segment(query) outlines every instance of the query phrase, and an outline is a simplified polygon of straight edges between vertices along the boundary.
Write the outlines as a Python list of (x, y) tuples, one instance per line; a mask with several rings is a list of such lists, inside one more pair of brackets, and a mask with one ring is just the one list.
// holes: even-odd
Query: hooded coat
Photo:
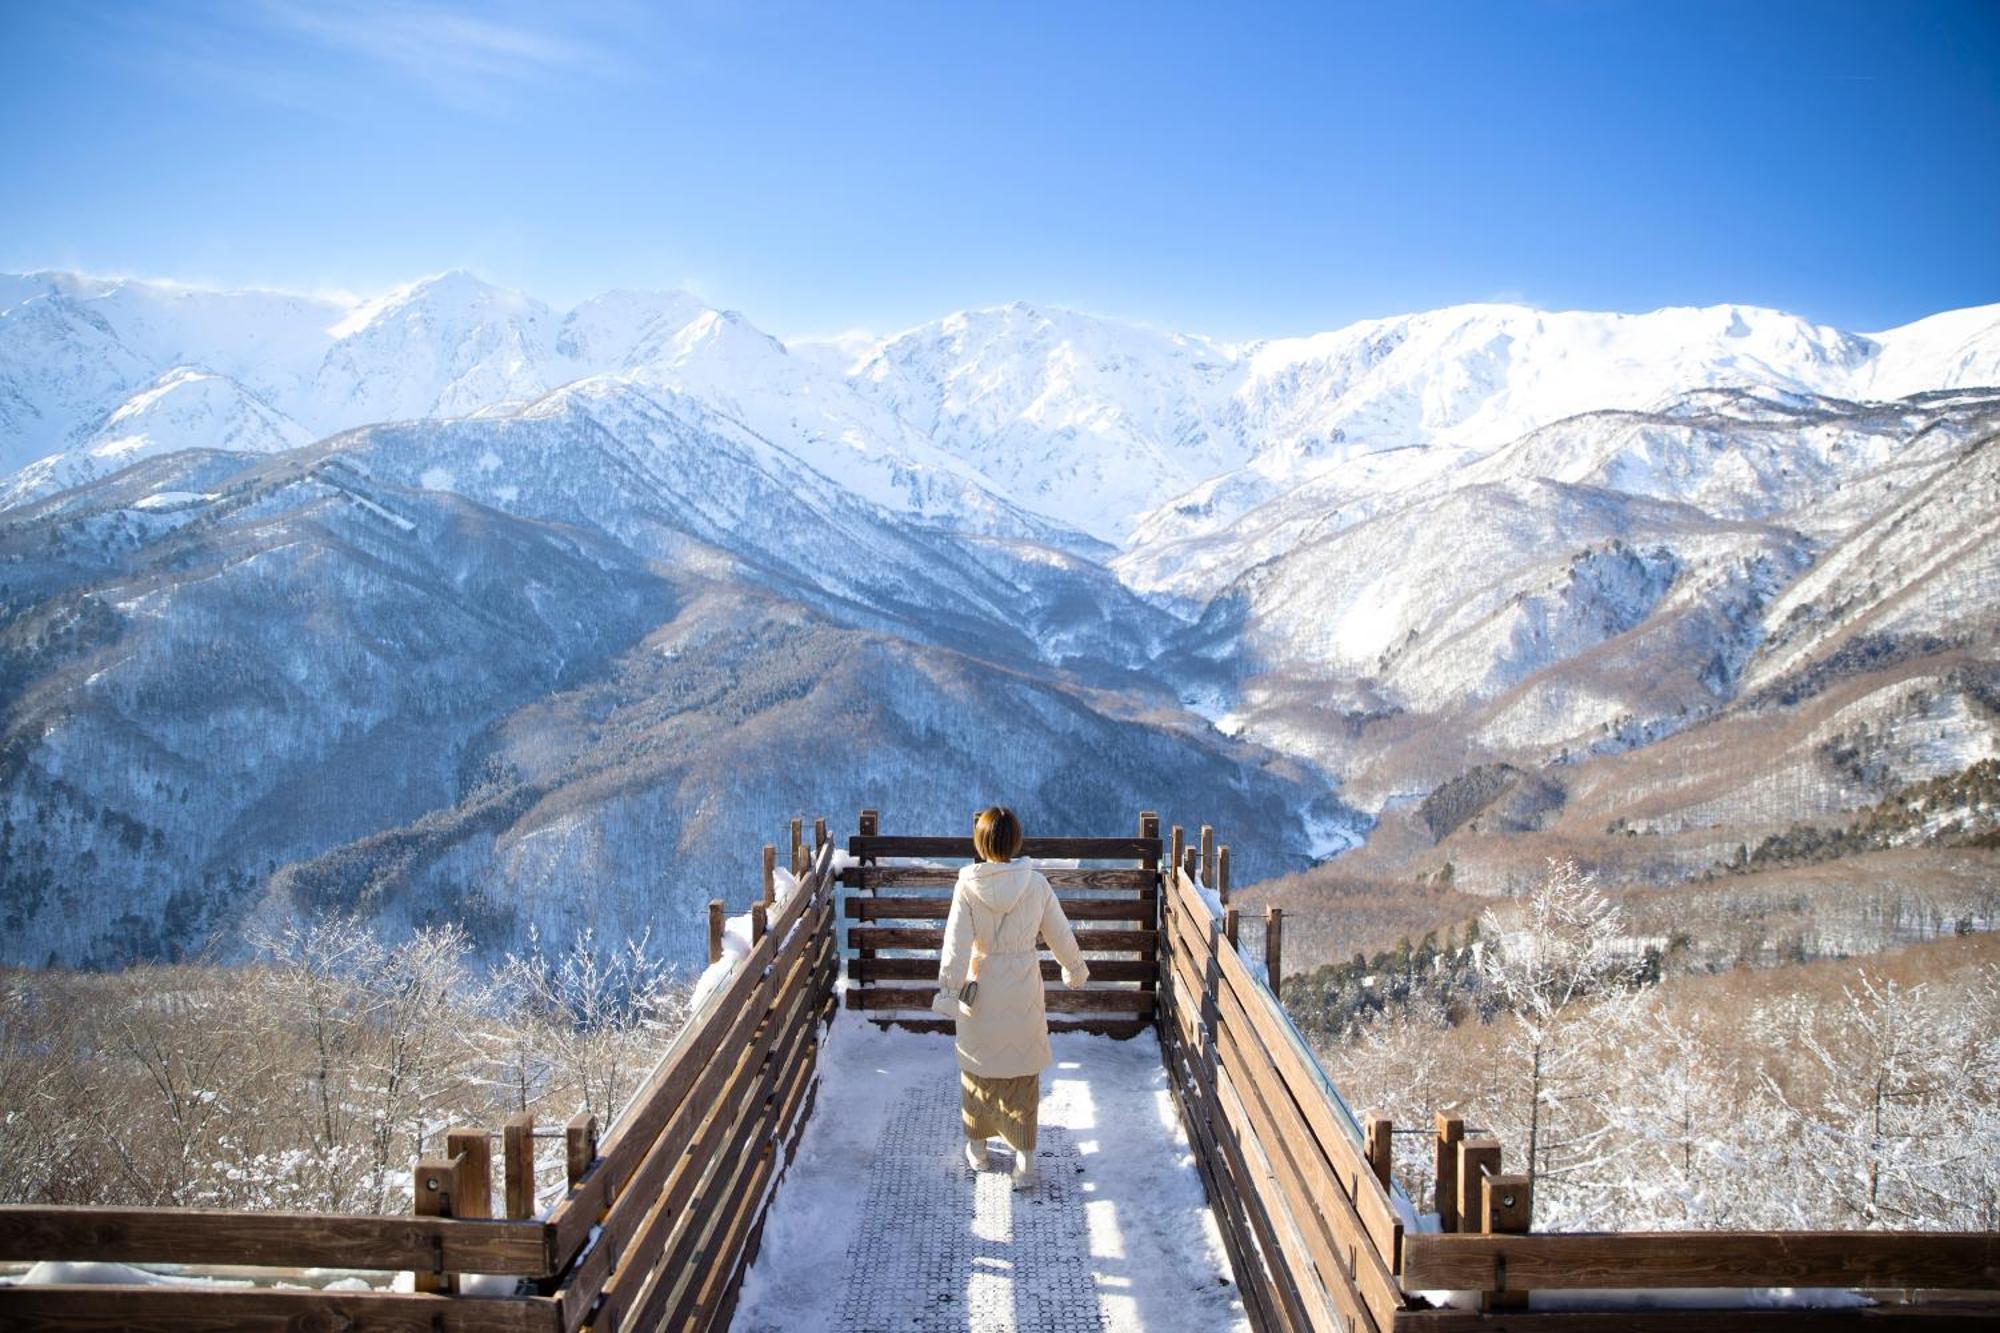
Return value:
[(1081, 988), (1090, 976), (1069, 923), (1046, 877), (1024, 861), (978, 862), (963, 868), (957, 878), (946, 924), (939, 983), (944, 994), (956, 995), (970, 972), (979, 984), (970, 1012), (959, 1017), (956, 1026), (956, 1051), (962, 1071), (987, 1078), (1006, 1078), (1038, 1073), (1052, 1062), (1036, 938), (1044, 939), (1061, 968), (1064, 982), (1071, 989)]

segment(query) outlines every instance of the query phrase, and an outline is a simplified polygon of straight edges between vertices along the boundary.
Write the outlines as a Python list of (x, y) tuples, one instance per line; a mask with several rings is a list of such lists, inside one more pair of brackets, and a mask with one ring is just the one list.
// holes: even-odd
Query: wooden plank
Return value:
[[(1363, 1328), (1386, 1328), (1404, 1303), (1402, 1292), (1368, 1241), (1351, 1206), (1286, 1095), (1267, 1070), (1257, 1068), (1258, 1053), (1232, 1029), (1226, 994), (1220, 1023), (1213, 1029), (1220, 1076), (1226, 1076), (1253, 1117), (1250, 1129), (1278, 1170), (1275, 1177), (1281, 1198), (1273, 1201), (1292, 1217), (1312, 1251), (1312, 1265), (1344, 1318)], [(1182, 986), (1194, 984), (1184, 971), (1177, 976)], [(1330, 1211), (1324, 1204), (1329, 1198), (1336, 1204)]]
[[(1263, 1328), (1282, 1329), (1294, 1326), (1292, 1311), (1279, 1305), (1276, 1285), (1245, 1207), (1251, 1194), (1220, 1144), (1228, 1131), (1214, 1098), (1212, 1041), (1214, 1012), (1208, 995), (1198, 986), (1186, 991), (1177, 978), (1187, 959), (1177, 955), (1173, 960), (1176, 976), (1169, 978), (1168, 990), (1173, 991), (1172, 1022), (1163, 1028), (1176, 1063), (1171, 1067), (1177, 1095), (1197, 1146), (1197, 1161), (1206, 1160), (1212, 1175), (1205, 1183), (1215, 1187), (1209, 1197), (1226, 1241), (1234, 1235), (1231, 1259), (1254, 1323)], [(1253, 1292), (1257, 1298), (1254, 1308), (1248, 1298)]]
[[(868, 920), (943, 920), (949, 915), (950, 897), (897, 896), (850, 897), (845, 900), (844, 915), (849, 919)], [(1157, 898), (1151, 895), (1112, 899), (1073, 899), (1058, 895), (1065, 913), (1071, 921), (1140, 921), (1151, 925), (1157, 913)]]
[(718, 1219), (742, 1192), (746, 1169), (766, 1155), (746, 1151), (761, 1122), (773, 1115), (771, 1095), (785, 1069), (795, 1064), (804, 1044), (814, 1040), (805, 993), (801, 992), (788, 1012), (775, 1015), (766, 1029), (774, 1029), (780, 1040), (768, 1048), (768, 1054), (746, 1066), (754, 1077), (732, 1113), (714, 1121), (716, 1132), (705, 1136), (686, 1163), (691, 1186), (683, 1196), (684, 1203), (670, 1206), (664, 1211), (678, 1215), (657, 1244), (647, 1244), (650, 1271), (619, 1275), (616, 1301), (607, 1293), (609, 1327), (654, 1329), (676, 1294), (688, 1291), (704, 1275), (706, 1255), (698, 1246), (714, 1234)]
[[(1532, 1178), (1525, 1174), (1495, 1174), (1486, 1175), (1483, 1184), (1480, 1231), (1489, 1234), (1528, 1234), (1531, 1228), (1532, 1208)], [(1517, 1281), (1509, 1280), (1506, 1289), (1482, 1292), (1480, 1300), (1482, 1310), (1498, 1311), (1505, 1310), (1516, 1311), (1529, 1309), (1529, 1294)], [(1502, 1271), (1498, 1276), (1507, 1278)]]
[(780, 1088), (806, 1072), (785, 1060), (772, 1059), (759, 1083), (760, 1094), (747, 1106), (719, 1159), (718, 1167), (691, 1208), (691, 1223), (661, 1266), (645, 1299), (634, 1307), (633, 1328), (682, 1330), (705, 1329), (729, 1272), (728, 1249), (740, 1223), (745, 1227), (777, 1161), (769, 1139), (779, 1111)]
[[(1202, 1041), (1202, 1030), (1213, 1033), (1212, 1011), (1204, 994), (1200, 1022), (1183, 1010), (1179, 1016), (1191, 1088), (1195, 1091), (1198, 1110), (1205, 1119), (1211, 1144), (1221, 1166), (1217, 1175), (1249, 1229), (1248, 1243), (1254, 1246), (1262, 1279), (1279, 1297), (1271, 1310), (1274, 1328), (1307, 1330), (1319, 1326), (1308, 1312), (1276, 1234), (1261, 1193), (1255, 1187), (1237, 1139), (1240, 1121), (1233, 1125), (1217, 1091), (1218, 1072), (1211, 1042)], [(1197, 982), (1195, 994), (1202, 994)]]
[[(1063, 1013), (1093, 1013), (1150, 1015), (1154, 1008), (1154, 994), (1136, 989), (1092, 988), (1078, 990), (1052, 989), (1045, 991), (1044, 1001), (1047, 1011)], [(895, 987), (873, 986), (853, 988), (847, 991), (847, 1007), (851, 1010), (901, 1010), (928, 1011), (939, 988), (934, 985), (925, 987)]]
[[(1083, 1019), (1051, 1017), (1048, 1021), (1050, 1033), (1077, 1032), (1123, 1040), (1154, 1030), (1155, 1020), (1148, 1018), (1097, 1018)], [(954, 1034), (956, 1029), (954, 1021), (941, 1018), (925, 1019), (871, 1016), (869, 1021), (880, 1027), (930, 1034)]]
[[(665, 1188), (640, 1200), (644, 1210), (614, 1271), (604, 1283), (594, 1311), (587, 1300), (577, 1303), (565, 1292), (565, 1326), (598, 1329), (616, 1330), (627, 1326), (632, 1313), (654, 1299), (663, 1281), (670, 1284), (679, 1276), (665, 1271), (690, 1233), (702, 1226), (704, 1193), (726, 1160), (721, 1144), (741, 1125), (775, 1065), (772, 1054), (788, 1036), (797, 1040), (811, 1024), (786, 1025), (783, 1015), (766, 1015), (759, 1025), (757, 1040), (728, 1062), (731, 1071), (728, 1087), (706, 1110), (697, 1133), (677, 1159)], [(802, 991), (793, 1002), (801, 1006), (807, 995)]]
[(548, 1220), (555, 1227), (554, 1252), (559, 1270), (576, 1253), (620, 1186), (646, 1154), (664, 1124), (705, 1069), (753, 990), (765, 980), (763, 974), (779, 945), (810, 906), (824, 910), (831, 895), (827, 877), (832, 858), (831, 846), (822, 849), (819, 863), (783, 905), (765, 938), (754, 946), (699, 1025), (685, 1032), (656, 1066), (631, 1102), (631, 1111), (613, 1126), (595, 1169), (556, 1208)]
[(299, 1330), (340, 1329), (363, 1333), (483, 1333), (556, 1333), (560, 1326), (555, 1302), (540, 1298), (455, 1297), (383, 1292), (330, 1292), (260, 1288), (189, 1289), (185, 1287), (72, 1285), (0, 1288), (0, 1326), (18, 1333), (87, 1330), (192, 1333), (295, 1333)]
[(1377, 1178), (1386, 1188), (1392, 1179), (1393, 1169), (1393, 1122), (1391, 1118), (1377, 1114), (1368, 1114), (1364, 1120), (1364, 1153)]
[(768, 1203), (767, 1187), (778, 1166), (778, 1139), (788, 1106), (795, 1105), (813, 1071), (803, 1057), (795, 1057), (782, 1066), (777, 1087), (767, 1097), (767, 1108), (756, 1123), (757, 1132), (750, 1142), (760, 1144), (755, 1152), (740, 1149), (737, 1155), (755, 1164), (746, 1177), (741, 1174), (720, 1197), (714, 1212), (722, 1216), (722, 1224), (710, 1232), (694, 1258), (699, 1281), (691, 1283), (666, 1321), (666, 1328), (698, 1330), (702, 1333), (724, 1327), (724, 1308), (735, 1288), (752, 1229), (757, 1226)]
[(113, 1262), (401, 1270), (430, 1269), (440, 1257), (449, 1270), (540, 1276), (552, 1270), (544, 1224), (391, 1216), (335, 1215), (170, 1208), (103, 1208), (0, 1205), (0, 1260), (26, 1262), (61, 1258)]
[[(1401, 1291), (1382, 1256), (1376, 1252), (1323, 1152), (1257, 1045), (1241, 1036), (1242, 1016), (1233, 996), (1217, 987), (1220, 1021), (1214, 1028), (1220, 1068), (1235, 1085), (1240, 1099), (1252, 1114), (1251, 1130), (1274, 1165), (1281, 1206), (1296, 1222), (1311, 1249), (1314, 1267), (1345, 1318), (1368, 1329), (1387, 1328), (1405, 1302)], [(1184, 956), (1177, 956), (1177, 978), (1182, 986), (1198, 987)]]
[[(1308, 1231), (1282, 1199), (1284, 1171), (1272, 1158), (1265, 1141), (1253, 1130), (1246, 1105), (1232, 1082), (1218, 1073), (1216, 1084), (1217, 1101), (1237, 1131), (1235, 1145), (1257, 1206), (1251, 1213), (1254, 1225), (1261, 1213), (1263, 1230), (1261, 1237), (1267, 1252), (1274, 1243), (1285, 1273), (1280, 1292), (1287, 1292), (1295, 1305), (1295, 1316), (1314, 1329), (1334, 1333), (1380, 1333), (1351, 1289), (1340, 1283), (1338, 1272), (1330, 1284), (1309, 1250)], [(1339, 1290), (1345, 1299), (1337, 1305), (1332, 1292)]]
[(1328, 1101), (1313, 1070), (1308, 1070), (1298, 1049), (1286, 1037), (1265, 996), (1232, 948), (1213, 952), (1211, 943), (1219, 943), (1219, 932), (1196, 925), (1191, 919), (1193, 907), (1206, 908), (1183, 876), (1184, 894), (1168, 908), (1167, 926), (1176, 947), (1188, 950), (1199, 963), (1212, 962), (1218, 966), (1224, 990), (1237, 1006), (1237, 1017), (1246, 1021), (1327, 1158), (1342, 1191), (1358, 1213), (1374, 1249), (1395, 1273), (1402, 1232), (1401, 1224), (1363, 1151)]
[[(914, 866), (850, 865), (839, 873), (839, 882), (845, 886), (874, 890), (894, 888), (938, 888), (948, 890), (954, 886), (958, 873), (957, 869)], [(1149, 891), (1157, 888), (1158, 874), (1152, 869), (1037, 867), (1054, 888), (1102, 891)]]
[[(580, 1319), (652, 1215), (672, 1172), (694, 1139), (741, 1084), (745, 1058), (765, 1052), (778, 1034), (765, 1023), (773, 1003), (803, 976), (808, 986), (826, 990), (833, 951), (831, 935), (823, 928), (798, 930), (776, 957), (769, 976), (740, 1007), (716, 1058), (706, 1067), (682, 1104), (676, 1108), (630, 1178), (630, 1184), (603, 1219), (599, 1240), (582, 1263), (566, 1277), (560, 1292), (568, 1325)], [(830, 922), (830, 911), (822, 905), (820, 922)], [(820, 965), (815, 972), (811, 951), (819, 951)]]
[[(764, 987), (755, 988), (738, 1011), (718, 1054), (674, 1113), (632, 1175), (631, 1183), (604, 1217), (598, 1242), (559, 1290), (567, 1325), (580, 1321), (616, 1270), (622, 1270), (628, 1254), (643, 1255), (663, 1207), (673, 1214), (685, 1205), (701, 1163), (688, 1175), (691, 1161), (721, 1115), (747, 1088), (760, 1061), (787, 1032), (771, 1020), (772, 1011), (797, 1006), (824, 984), (833, 950), (831, 932), (820, 925), (798, 931), (778, 956)], [(822, 906), (821, 923), (831, 922), (830, 903)]]
[[(1132, 860), (1160, 854), (1158, 841), (1136, 837), (1030, 837), (1025, 840), (1020, 854), (1029, 859)], [(935, 837), (883, 835), (869, 838), (858, 835), (849, 838), (848, 852), (854, 859), (894, 857), (970, 860), (975, 856), (971, 837)]]
[[(685, 1066), (698, 1066), (707, 1055), (677, 1046), (653, 1068), (639, 1094), (632, 1099), (636, 1112), (612, 1126), (603, 1152), (616, 1164), (627, 1138), (649, 1139), (658, 1124), (635, 1108), (658, 1106), (658, 1093), (671, 1092), (682, 1096), (691, 1077)], [(770, 936), (783, 938), (810, 908), (821, 906), (821, 899), (830, 897), (831, 849), (823, 849), (814, 867), (769, 923)], [(744, 993), (756, 979), (756, 974), (769, 964), (775, 941), (768, 948), (753, 948), (737, 969), (729, 989), (709, 1010), (712, 1019), (740, 1005)], [(704, 1029), (711, 1038), (721, 1030), (713, 1021)]]
[[(921, 958), (872, 958), (849, 960), (849, 976), (859, 982), (924, 980), (935, 981), (939, 971), (937, 960)], [(1091, 981), (1096, 982), (1129, 982), (1149, 979), (1157, 975), (1154, 962), (1137, 960), (1102, 959), (1090, 962)], [(1040, 961), (1041, 977), (1046, 982), (1060, 982), (1061, 966), (1051, 958)]]
[[(879, 949), (942, 949), (943, 929), (861, 926), (850, 926), (847, 931), (851, 946)], [(1074, 932), (1079, 948), (1086, 952), (1114, 952), (1151, 951), (1156, 942), (1155, 932), (1148, 930), (1134, 930), (1082, 928)]]
[(1271, 1007), (1272, 1002), (1232, 948), (1213, 952), (1207, 923), (1213, 920), (1190, 880), (1179, 874), (1170, 888), (1167, 919), (1200, 960), (1216, 955), (1223, 982), (1233, 991), (1296, 1103), (1304, 1113), (1316, 1139), (1323, 1145), (1338, 1178), (1360, 1215), (1377, 1250), (1394, 1269), (1402, 1226), (1382, 1184), (1377, 1180), (1360, 1147), (1325, 1096), (1317, 1067), (1310, 1067)]
[(2000, 1234), (1920, 1232), (1707, 1232), (1408, 1235), (1404, 1241), (1404, 1285), (1411, 1289), (1490, 1289), (1496, 1287), (1497, 1264), (1505, 1262), (1505, 1285), (1534, 1289), (1785, 1286), (2000, 1290)]
[(759, 1254), (764, 1227), (778, 1190), (793, 1160), (798, 1142), (815, 1102), (818, 1087), (815, 1041), (801, 1062), (806, 1074), (786, 1097), (773, 1133), (776, 1177), (763, 1195), (752, 1224), (739, 1250), (728, 1280), (716, 1299), (706, 1328), (726, 1330), (731, 1327), (741, 1285)]
[(1162, 1051), (1169, 1073), (1168, 1084), (1188, 1135), (1207, 1199), (1230, 1262), (1234, 1279), (1251, 1326), (1260, 1333), (1282, 1328), (1283, 1316), (1273, 1307), (1271, 1290), (1246, 1219), (1242, 1214), (1241, 1192), (1232, 1178), (1208, 1123), (1208, 1110), (1201, 1093), (1199, 1075), (1182, 1038), (1182, 1016), (1177, 1003), (1168, 1010), (1174, 1021), (1162, 1025)]

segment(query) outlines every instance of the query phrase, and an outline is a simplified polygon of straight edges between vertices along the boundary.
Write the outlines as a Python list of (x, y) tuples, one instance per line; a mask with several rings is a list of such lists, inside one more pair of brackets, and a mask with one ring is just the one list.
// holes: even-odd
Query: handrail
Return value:
[(1402, 1229), (1396, 1209), (1362, 1155), (1358, 1127), (1309, 1052), (1300, 1046), (1270, 991), (1245, 963), (1195, 881), (1184, 870), (1168, 870), (1162, 917), (1163, 987), (1170, 995), (1171, 1018), (1162, 1025), (1163, 1048), (1205, 1177), (1243, 1286), (1262, 1281), (1273, 1296), (1245, 1304), (1259, 1329), (1388, 1328), (1411, 1303), (1393, 1276)]

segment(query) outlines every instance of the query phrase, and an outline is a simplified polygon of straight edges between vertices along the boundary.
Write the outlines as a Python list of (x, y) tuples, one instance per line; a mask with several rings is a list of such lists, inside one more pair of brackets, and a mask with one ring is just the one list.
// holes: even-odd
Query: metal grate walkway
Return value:
[(1055, 1063), (1044, 1075), (1036, 1184), (1016, 1193), (1006, 1172), (1012, 1151), (995, 1143), (991, 1170), (974, 1175), (962, 1158), (957, 1064), (949, 1037), (886, 1030), (844, 1011), (837, 1017), (821, 1059), (819, 1096), (795, 1161), (780, 1184), (731, 1326), (737, 1333), (1029, 1333), (1222, 1333), (1247, 1327), (1221, 1243), (1171, 1103), (1157, 1045), (1150, 1033), (1124, 1041), (1077, 1034), (1054, 1036)]
[[(972, 1171), (962, 1160), (957, 1084), (939, 1079), (906, 1090), (884, 1124), (876, 1154), (876, 1167), (850, 1254), (838, 1328), (844, 1333), (1092, 1333), (1107, 1328), (1088, 1261), (1090, 1245), (1077, 1186), (1086, 1169), (1068, 1129), (1046, 1126), (1038, 1136), (1036, 1184), (1016, 1192), (1004, 1170)], [(995, 1142), (994, 1167), (1010, 1166), (1013, 1155)]]

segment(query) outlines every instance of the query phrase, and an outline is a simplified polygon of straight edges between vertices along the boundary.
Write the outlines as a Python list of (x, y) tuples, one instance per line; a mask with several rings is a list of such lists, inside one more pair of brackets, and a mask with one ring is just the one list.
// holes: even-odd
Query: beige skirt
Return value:
[(961, 1098), (962, 1120), (967, 1138), (976, 1141), (999, 1136), (1018, 1152), (1033, 1153), (1036, 1145), (1040, 1084), (1039, 1073), (1012, 1077), (988, 1078), (961, 1071)]

